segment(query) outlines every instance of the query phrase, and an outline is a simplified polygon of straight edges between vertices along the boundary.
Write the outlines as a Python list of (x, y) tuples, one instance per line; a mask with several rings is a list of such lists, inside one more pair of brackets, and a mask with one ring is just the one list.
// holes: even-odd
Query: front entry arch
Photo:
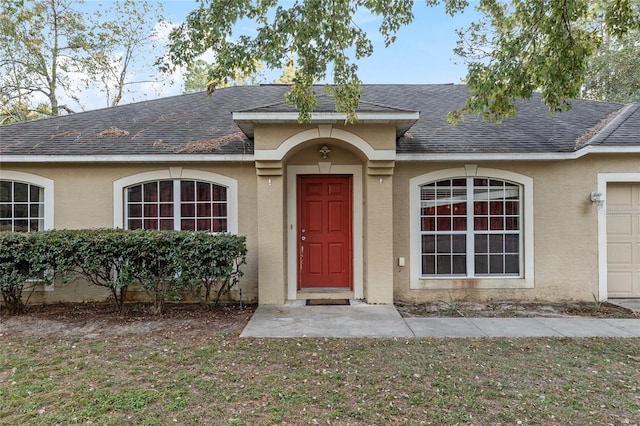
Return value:
[[(351, 218), (352, 232), (351, 239), (352, 243), (351, 268), (351, 288), (354, 298), (363, 300), (364, 296), (363, 215), (363, 170), (362, 165), (333, 165), (327, 170), (322, 170), (317, 165), (291, 165), (287, 167), (287, 251), (287, 299), (292, 300), (297, 300), (299, 288), (298, 248), (300, 227), (298, 221), (298, 195), (297, 186), (299, 176), (311, 175), (328, 177), (335, 176), (351, 176)], [(339, 291), (349, 291), (348, 287)]]
[(297, 198), (298, 246), (297, 250), (298, 276), (298, 290), (352, 290), (352, 266), (353, 262), (352, 249), (352, 175), (299, 175), (297, 179)]

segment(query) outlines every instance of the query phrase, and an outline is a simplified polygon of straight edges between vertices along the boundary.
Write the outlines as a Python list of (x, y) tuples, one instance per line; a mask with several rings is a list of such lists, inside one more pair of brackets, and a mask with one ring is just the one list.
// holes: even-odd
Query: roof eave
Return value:
[[(247, 137), (254, 138), (254, 128), (256, 124), (271, 124), (300, 123), (298, 119), (300, 115), (296, 112), (233, 112), (231, 117)], [(403, 111), (401, 112), (361, 112), (357, 113), (357, 120), (355, 124), (394, 124), (396, 129), (396, 137), (400, 137), (419, 120), (419, 112), (415, 111)], [(309, 123), (316, 124), (347, 124), (348, 120), (345, 114), (334, 112), (313, 112)]]

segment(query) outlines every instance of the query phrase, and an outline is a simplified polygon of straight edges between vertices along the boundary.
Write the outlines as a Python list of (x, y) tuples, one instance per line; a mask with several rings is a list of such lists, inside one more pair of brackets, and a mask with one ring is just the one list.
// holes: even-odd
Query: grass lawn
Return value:
[(0, 341), (0, 424), (14, 425), (93, 424), (125, 425), (212, 424), (218, 425), (317, 424), (361, 425), (380, 424), (479, 424), (607, 425), (637, 424), (640, 418), (640, 339), (292, 339), (241, 339), (235, 336), (204, 337), (155, 335), (146, 337), (129, 336), (87, 339), (33, 338), (3, 337)]

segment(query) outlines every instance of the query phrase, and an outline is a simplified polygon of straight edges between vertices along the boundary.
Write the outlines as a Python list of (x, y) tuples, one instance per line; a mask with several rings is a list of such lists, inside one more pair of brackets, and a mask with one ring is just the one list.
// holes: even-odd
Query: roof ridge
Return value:
[(575, 146), (576, 150), (589, 145), (600, 145), (631, 116), (640, 108), (640, 103), (631, 103), (624, 106), (610, 114), (593, 128), (577, 140)]

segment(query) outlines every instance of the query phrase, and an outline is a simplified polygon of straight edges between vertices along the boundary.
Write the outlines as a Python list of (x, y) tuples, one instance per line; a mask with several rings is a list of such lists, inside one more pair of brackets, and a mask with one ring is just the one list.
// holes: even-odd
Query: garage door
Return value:
[(623, 298), (640, 297), (640, 183), (609, 183), (607, 187), (607, 216), (608, 294), (610, 298)]

